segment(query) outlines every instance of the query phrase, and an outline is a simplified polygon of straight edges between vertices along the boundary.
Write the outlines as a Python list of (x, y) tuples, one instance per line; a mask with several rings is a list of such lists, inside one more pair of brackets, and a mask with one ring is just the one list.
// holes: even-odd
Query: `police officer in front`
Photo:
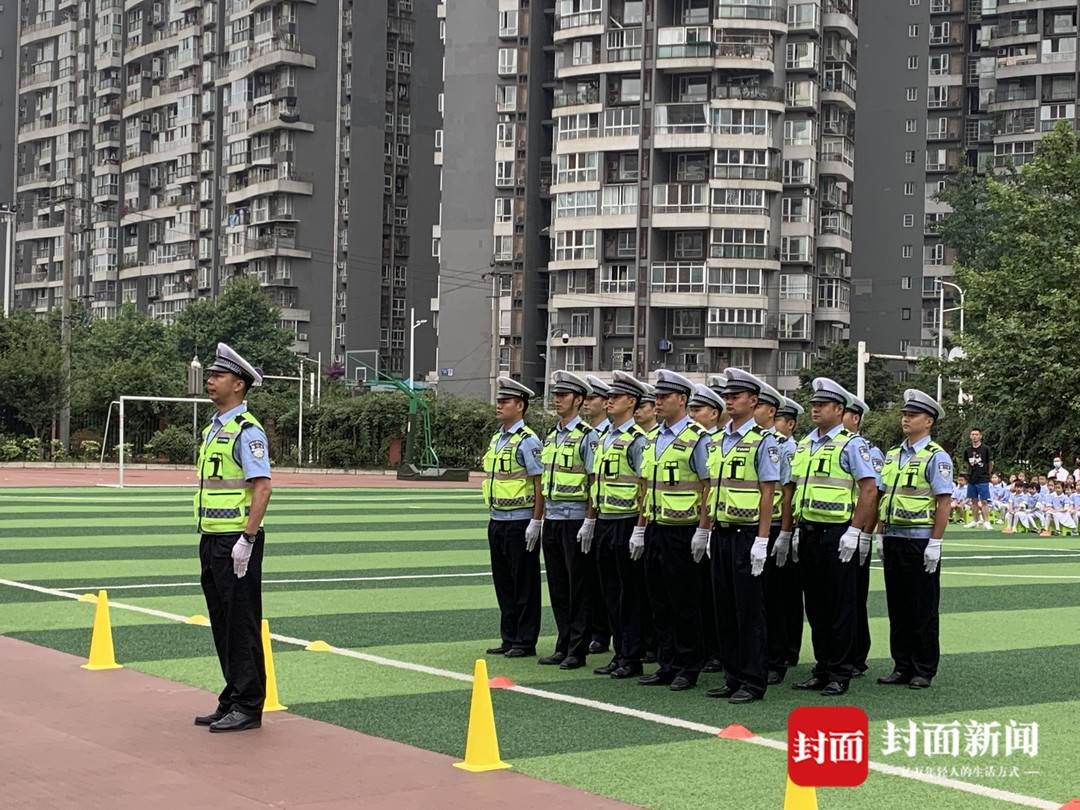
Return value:
[(265, 537), (262, 523), (272, 491), (268, 439), (259, 421), (247, 411), (245, 399), (251, 386), (262, 384), (261, 375), (250, 363), (225, 343), (218, 343), (215, 360), (208, 366), (207, 392), (218, 413), (203, 431), (198, 460), (199, 489), (195, 497), (195, 511), (200, 535), (201, 582), (217, 654), (225, 682), (215, 712), (195, 718), (195, 725), (208, 726), (211, 732), (232, 732), (260, 727), (266, 687), (261, 631), (262, 614), (261, 579)]
[(541, 483), (545, 513), (542, 537), (542, 546), (551, 607), (556, 621), (557, 637), (554, 653), (538, 660), (541, 665), (557, 665), (566, 670), (584, 667), (589, 643), (590, 586), (595, 578), (595, 555), (589, 556), (596, 522), (586, 517), (591, 486), (596, 436), (591, 426), (580, 419), (579, 410), (591, 387), (583, 378), (564, 370), (554, 372), (551, 380), (552, 404), (560, 421), (545, 440), (541, 460), (543, 467)]
[[(598, 573), (593, 565), (588, 586), (589, 600), (589, 640), (588, 653), (595, 654), (608, 652), (611, 635), (611, 629), (608, 623), (606, 607), (602, 596)], [(583, 404), (583, 414), (595, 432), (595, 440), (600, 441), (612, 427), (608, 416), (608, 396), (611, 390), (607, 382), (592, 374), (585, 376), (590, 389)]]
[(482, 491), (485, 504), (489, 510), (488, 538), (493, 580), (501, 616), (500, 626), (501, 644), (486, 650), (488, 655), (502, 654), (509, 658), (534, 656), (541, 623), (541, 596), (539, 543), (545, 506), (541, 486), (543, 446), (535, 433), (524, 424), (524, 417), (533, 391), (507, 376), (497, 379), (496, 417), (501, 427), (492, 437), (482, 462), (484, 476)]
[(708, 690), (708, 697), (725, 698), (732, 704), (750, 703), (764, 697), (767, 683), (767, 650), (765, 596), (762, 574), (765, 566), (775, 490), (780, 478), (780, 456), (775, 437), (756, 422), (755, 413), (765, 384), (755, 376), (738, 368), (727, 368), (723, 374), (727, 381), (722, 393), (729, 421), (716, 440), (710, 459), (710, 511), (713, 522), (711, 545), (713, 596), (725, 676), (725, 685)]
[[(800, 442), (791, 464), (792, 510), (798, 525), (791, 544), (798, 549), (805, 590), (806, 607), (816, 662), (811, 677), (793, 685), (795, 689), (819, 691), (824, 696), (844, 695), (855, 672), (858, 626), (856, 605), (858, 597), (857, 554), (861, 527), (865, 526), (875, 508), (877, 479), (867, 442), (843, 429), (842, 418), (848, 395), (844, 388), (828, 378), (814, 378), (810, 412), (816, 428)], [(785, 518), (785, 530), (791, 528)]]
[(695, 388), (691, 381), (676, 372), (660, 369), (656, 383), (657, 409), (662, 425), (657, 437), (645, 447), (642, 464), (643, 496), (641, 516), (628, 544), (634, 560), (644, 555), (646, 580), (656, 633), (658, 671), (639, 680), (645, 686), (668, 686), (675, 692), (695, 687), (704, 659), (701, 613), (702, 595), (696, 564), (708, 544), (709, 532), (705, 497), (708, 484), (708, 440), (701, 428), (686, 413), (687, 403)]
[[(782, 531), (782, 516), (785, 510), (791, 511), (791, 487), (784, 487), (779, 508), (774, 505), (773, 522), (770, 532), (771, 545), (764, 573), (766, 597), (767, 633), (769, 656), (768, 684), (783, 683), (788, 668), (797, 665), (801, 649), (803, 622), (803, 589), (797, 555), (793, 554), (791, 546), (792, 531)], [(773, 423), (781, 461), (781, 481), (789, 481), (791, 464), (797, 447), (793, 434), (799, 417), (804, 411), (803, 407), (792, 399), (781, 395), (779, 407), (775, 409)], [(760, 425), (762, 405), (756, 415)]]
[(646, 610), (643, 562), (629, 557), (629, 540), (640, 513), (640, 476), (642, 452), (646, 442), (645, 432), (634, 422), (634, 413), (645, 390), (644, 384), (625, 372), (615, 370), (607, 400), (611, 428), (600, 442), (595, 453), (593, 500), (588, 516), (598, 519), (594, 545), (601, 589), (613, 638), (613, 657), (609, 663), (595, 669), (594, 673), (620, 679), (641, 676), (644, 647), (642, 612)]
[(876, 538), (883, 561), (887, 604), (890, 623), (890, 649), (895, 669), (890, 675), (877, 679), (880, 684), (909, 686), (914, 689), (928, 688), (937, 672), (940, 654), (939, 637), (940, 560), (942, 538), (949, 519), (953, 469), (949, 455), (931, 439), (930, 430), (944, 412), (936, 401), (918, 389), (906, 389), (902, 409), (901, 426), (905, 437), (901, 445), (887, 452), (881, 478), (881, 501), (879, 507), (879, 526), (883, 527), (884, 539)]
[[(859, 527), (860, 531), (858, 558), (858, 578), (859, 590), (857, 603), (858, 637), (855, 660), (856, 675), (861, 676), (868, 670), (867, 660), (871, 646), (868, 616), (868, 599), (870, 576), (870, 559), (871, 542), (877, 521), (877, 511), (875, 502), (874, 516), (866, 526)], [(860, 435), (863, 417), (869, 412), (869, 407), (862, 399), (848, 391), (848, 398), (843, 417), (844, 428), (853, 435)], [(878, 447), (867, 441), (875, 472), (880, 476), (884, 463), (884, 455)]]

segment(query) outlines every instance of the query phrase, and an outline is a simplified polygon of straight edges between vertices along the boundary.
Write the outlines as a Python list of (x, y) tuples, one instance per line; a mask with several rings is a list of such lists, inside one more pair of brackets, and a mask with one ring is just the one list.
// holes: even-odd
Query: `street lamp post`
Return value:
[(9, 317), (13, 295), (13, 264), (15, 229), (15, 209), (13, 205), (0, 204), (0, 219), (5, 220), (4, 261), (4, 290), (3, 313), (4, 317)]
[[(956, 284), (939, 278), (937, 280), (939, 295), (939, 311), (938, 350), (939, 370), (937, 378), (937, 399), (940, 403), (943, 393), (943, 379), (941, 371), (941, 365), (944, 361), (944, 317), (946, 312), (959, 311), (959, 334), (962, 340), (964, 332), (964, 312), (965, 290)], [(960, 307), (945, 308), (945, 286), (952, 287), (960, 293)]]
[(408, 383), (410, 390), (414, 389), (414, 373), (415, 351), (415, 329), (420, 326), (427, 323), (427, 319), (415, 320), (415, 308), (410, 308), (410, 338), (409, 361), (409, 378)]

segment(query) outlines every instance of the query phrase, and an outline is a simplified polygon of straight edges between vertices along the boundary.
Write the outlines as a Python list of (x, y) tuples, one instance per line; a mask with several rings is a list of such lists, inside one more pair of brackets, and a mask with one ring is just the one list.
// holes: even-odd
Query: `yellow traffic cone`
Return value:
[(96, 600), (96, 604), (89, 658), (86, 664), (81, 665), (84, 669), (92, 671), (119, 669), (123, 667), (116, 663), (112, 636), (107, 594), (106, 590), (100, 590)]
[(287, 710), (287, 706), (282, 705), (279, 700), (275, 669), (273, 661), (269, 625), (267, 620), (263, 619), (261, 625), (261, 634), (264, 657), (264, 667), (266, 678), (266, 695), (264, 703), (263, 712), (283, 711)]
[(787, 782), (783, 810), (818, 810), (815, 787), (802, 787), (793, 782), (789, 775)]
[(465, 757), (463, 762), (454, 763), (454, 767), (475, 773), (510, 768), (511, 766), (500, 759), (486, 664), (485, 659), (478, 659), (475, 664), (472, 694)]

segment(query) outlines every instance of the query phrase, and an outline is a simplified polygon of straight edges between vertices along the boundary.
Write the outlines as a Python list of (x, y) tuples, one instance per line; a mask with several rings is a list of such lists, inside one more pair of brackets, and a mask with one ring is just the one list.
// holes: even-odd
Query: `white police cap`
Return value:
[(812, 403), (817, 402), (834, 402), (846, 407), (848, 400), (848, 392), (840, 385), (831, 379), (822, 377), (813, 378), (812, 385), (813, 393), (810, 400)]
[(761, 381), (761, 389), (759, 393), (759, 403), (770, 405), (778, 409), (782, 404), (784, 397), (773, 387), (764, 381)]
[(551, 393), (558, 393), (567, 392), (583, 396), (588, 396), (590, 392), (590, 387), (588, 382), (581, 377), (569, 371), (560, 369), (554, 372), (551, 379)]
[(609, 389), (608, 396), (613, 396), (619, 394), (626, 394), (634, 397), (641, 398), (645, 396), (647, 389), (647, 384), (643, 383), (628, 373), (620, 370), (613, 371), (613, 380)]
[(215, 357), (206, 370), (210, 372), (216, 371), (231, 373), (245, 380), (252, 386), (262, 385), (262, 374), (244, 358), (224, 342), (218, 342)]
[(719, 392), (727, 385), (727, 377), (721, 373), (717, 375), (710, 375), (708, 382), (709, 387)]
[(850, 392), (848, 392), (848, 401), (845, 406), (845, 410), (853, 412), (860, 416), (864, 416), (869, 412), (869, 408), (866, 402)]
[(720, 411), (725, 409), (722, 399), (714, 389), (702, 384), (695, 384), (693, 394), (689, 400), (688, 405), (693, 407), (700, 406), (712, 407)]
[(654, 386), (647, 382), (639, 381), (643, 387), (644, 393), (641, 395), (640, 399), (642, 403), (651, 403), (655, 404), (656, 400), (656, 390)]
[(521, 383), (506, 376), (500, 376), (497, 380), (497, 388), (496, 399), (517, 398), (527, 401), (536, 394), (533, 391)]
[(684, 394), (688, 397), (692, 395), (694, 391), (694, 384), (686, 377), (676, 372), (665, 369), (659, 369), (657, 379), (655, 386), (657, 394), (676, 393)]
[(944, 411), (941, 405), (928, 395), (920, 390), (916, 389), (906, 389), (904, 393), (904, 401), (901, 411), (912, 411), (924, 413), (931, 415), (936, 420), (942, 418)]
[(799, 403), (792, 399), (785, 396), (782, 399), (782, 403), (776, 412), (776, 416), (781, 416), (796, 420), (806, 410)]
[(727, 380), (721, 392), (723, 394), (735, 394), (745, 391), (754, 394), (760, 394), (762, 381), (752, 374), (741, 369), (733, 367), (725, 368), (722, 376)]
[(606, 397), (610, 391), (610, 387), (606, 382), (594, 375), (586, 375), (586, 379), (590, 387), (590, 392), (585, 396), (591, 396)]

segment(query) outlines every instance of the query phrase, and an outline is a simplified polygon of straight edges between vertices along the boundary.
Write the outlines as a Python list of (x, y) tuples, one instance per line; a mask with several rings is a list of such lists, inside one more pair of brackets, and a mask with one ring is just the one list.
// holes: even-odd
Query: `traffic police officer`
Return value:
[(710, 697), (727, 698), (730, 703), (740, 704), (762, 699), (766, 690), (768, 661), (764, 583), (761, 577), (765, 565), (775, 489), (780, 479), (780, 456), (774, 435), (760, 428), (754, 416), (765, 384), (755, 376), (738, 368), (727, 368), (723, 374), (727, 381), (722, 393), (729, 421), (721, 434), (714, 441), (714, 451), (710, 457), (709, 515), (713, 521), (711, 555), (713, 594), (726, 683), (707, 692)]
[(845, 431), (841, 420), (847, 401), (847, 390), (828, 378), (814, 378), (811, 414), (816, 428), (800, 442), (793, 459), (789, 486), (793, 486), (793, 513), (797, 524), (799, 555), (803, 571), (807, 613), (816, 660), (811, 677), (794, 685), (796, 689), (820, 691), (823, 696), (844, 695), (854, 674), (858, 631), (856, 613), (858, 590), (856, 557), (861, 526), (865, 526), (875, 506), (877, 477), (866, 441)]
[(887, 602), (890, 624), (890, 651), (894, 661), (894, 672), (879, 679), (877, 683), (895, 685), (906, 684), (915, 689), (927, 688), (936, 674), (939, 662), (939, 614), (941, 541), (949, 519), (953, 469), (949, 455), (931, 439), (930, 429), (943, 414), (941, 406), (921, 390), (907, 389), (902, 408), (901, 426), (905, 437), (901, 445), (888, 451), (881, 477), (881, 501), (879, 507), (879, 526), (883, 526), (884, 539), (878, 541), (883, 560)]
[[(874, 516), (865, 526), (861, 526), (858, 557), (858, 582), (859, 588), (857, 604), (858, 637), (855, 659), (856, 676), (862, 676), (868, 669), (867, 661), (871, 645), (868, 617), (868, 599), (870, 576), (870, 559), (871, 542), (877, 521), (876, 502)], [(848, 399), (843, 416), (844, 428), (853, 435), (860, 435), (862, 418), (870, 411), (865, 401), (848, 391)], [(880, 449), (868, 441), (868, 445), (875, 472), (880, 476), (884, 463), (884, 455)]]
[(602, 438), (610, 427), (610, 423), (607, 413), (607, 397), (610, 391), (610, 386), (604, 381), (594, 375), (585, 375), (587, 380), (590, 390), (584, 401), (583, 410), (585, 417), (597, 433), (597, 438)]
[(584, 666), (589, 642), (589, 587), (595, 575), (594, 557), (589, 557), (596, 521), (586, 519), (596, 441), (595, 431), (579, 417), (579, 408), (591, 388), (583, 378), (564, 370), (557, 370), (551, 378), (552, 401), (559, 423), (546, 438), (541, 458), (543, 469), (541, 484), (545, 508), (542, 547), (551, 606), (556, 622), (557, 638), (554, 653), (538, 660), (543, 665), (558, 665), (563, 669), (575, 669)]
[(656, 417), (656, 392), (654, 386), (646, 382), (642, 382), (645, 392), (640, 399), (640, 403), (635, 413), (635, 421), (645, 432), (648, 438), (653, 439), (658, 434), (660, 427)]
[[(701, 671), (708, 673), (721, 672), (723, 668), (721, 653), (720, 637), (718, 633), (715, 602), (712, 597), (713, 589), (713, 580), (710, 563), (696, 560), (700, 575), (703, 598), (702, 605), (702, 626), (705, 660)], [(710, 382), (710, 386), (695, 384), (693, 395), (690, 399), (688, 405), (691, 416), (704, 429), (709, 441), (710, 470), (712, 457), (717, 453), (720, 427), (721, 422), (727, 420), (721, 416), (725, 413), (724, 402), (717, 390), (712, 386), (712, 382), (727, 379), (715, 376)]]
[(268, 439), (259, 421), (247, 411), (245, 400), (250, 387), (261, 384), (262, 376), (250, 363), (225, 343), (218, 343), (215, 360), (208, 366), (207, 393), (218, 412), (203, 431), (197, 465), (199, 486), (194, 505), (200, 539), (201, 582), (220, 666), (226, 683), (214, 712), (195, 718), (195, 725), (208, 726), (211, 732), (232, 732), (260, 727), (266, 688), (261, 631), (262, 612), (261, 579), (265, 537), (262, 523), (272, 491)]
[(703, 553), (709, 535), (707, 510), (703, 508), (708, 481), (708, 441), (703, 430), (686, 414), (686, 404), (693, 392), (693, 382), (677, 373), (661, 368), (656, 384), (657, 410), (663, 424), (657, 438), (646, 446), (642, 463), (643, 497), (641, 516), (628, 544), (634, 559), (644, 555), (646, 579), (657, 638), (658, 671), (639, 680), (642, 685), (668, 685), (674, 692), (695, 687), (704, 658), (701, 618), (701, 589), (693, 555)]
[(607, 399), (611, 428), (600, 442), (595, 454), (593, 499), (588, 519), (598, 518), (595, 546), (601, 589), (613, 638), (613, 657), (608, 664), (595, 669), (594, 673), (620, 679), (641, 676), (643, 653), (642, 611), (645, 607), (643, 562), (629, 557), (629, 539), (640, 514), (640, 481), (641, 457), (646, 441), (645, 433), (634, 421), (634, 413), (645, 390), (644, 384), (625, 372), (616, 370)]
[(482, 494), (489, 513), (488, 536), (493, 582), (500, 611), (501, 644), (486, 650), (488, 654), (502, 654), (510, 658), (534, 655), (541, 622), (540, 554), (538, 549), (544, 511), (544, 500), (541, 488), (542, 462), (542, 444), (534, 432), (524, 424), (524, 417), (533, 391), (507, 376), (497, 379), (496, 415), (501, 427), (492, 437), (482, 463), (484, 474)]
[[(772, 526), (770, 530), (771, 545), (765, 571), (767, 634), (769, 653), (768, 683), (777, 684), (783, 681), (788, 668), (798, 664), (801, 647), (803, 619), (803, 589), (797, 557), (791, 549), (792, 531), (782, 531), (782, 515), (786, 509), (790, 516), (792, 487), (784, 487), (779, 511), (774, 505)], [(799, 417), (804, 411), (803, 407), (788, 397), (782, 396), (774, 415), (774, 428), (781, 461), (781, 481), (788, 481), (797, 444), (792, 436)], [(755, 414), (760, 424), (762, 405)]]
[[(589, 640), (588, 653), (597, 654), (608, 651), (611, 634), (611, 629), (608, 624), (606, 607), (601, 592), (598, 573), (595, 569), (594, 560), (590, 560), (593, 569), (588, 587), (589, 597)], [(606, 436), (611, 427), (607, 414), (607, 398), (611, 388), (605, 381), (594, 375), (586, 375), (590, 390), (584, 401), (583, 410), (586, 418), (595, 430), (595, 440), (599, 440)]]

